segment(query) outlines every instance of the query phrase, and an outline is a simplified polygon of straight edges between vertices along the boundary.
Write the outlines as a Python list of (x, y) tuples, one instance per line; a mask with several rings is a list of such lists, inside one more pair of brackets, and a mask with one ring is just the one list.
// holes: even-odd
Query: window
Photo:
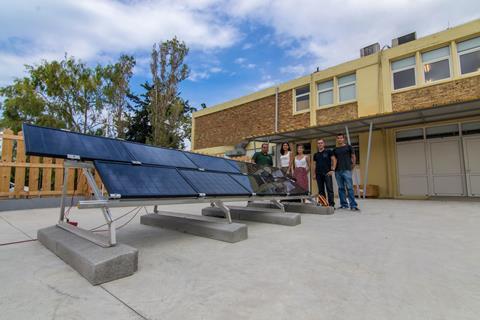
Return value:
[(461, 69), (461, 74), (464, 74), (477, 71), (480, 71), (480, 36), (466, 41), (460, 42), (457, 45), (457, 49), (459, 56), (460, 63)]
[(472, 123), (463, 123), (462, 126), (462, 135), (469, 135), (476, 134), (480, 134), (480, 122), (476, 122)]
[(416, 76), (415, 67), (416, 62), (415, 59), (415, 55), (404, 59), (392, 62), (391, 66), (392, 72), (393, 82), (393, 86), (394, 90), (395, 90), (416, 85), (416, 79), (415, 81)]
[(410, 141), (419, 140), (423, 140), (424, 138), (423, 128), (418, 128), (420, 129), (414, 129), (410, 130), (400, 131), (396, 133), (396, 142)]
[(457, 124), (452, 124), (454, 125), (449, 125), (430, 127), (426, 129), (426, 135), (427, 139), (439, 138), (457, 136), (459, 135), (459, 129)]
[(338, 78), (339, 97), (339, 101), (341, 102), (345, 101), (354, 100), (356, 99), (356, 76), (355, 74), (351, 74), (343, 77)]
[(331, 81), (322, 82), (317, 85), (318, 93), (318, 105), (321, 106), (329, 105), (333, 104), (333, 99), (334, 101), (333, 94), (333, 80), (329, 80)]
[(299, 88), (295, 89), (296, 101), (296, 105), (295, 107), (297, 112), (300, 111), (308, 110), (310, 108), (310, 104), (309, 100), (310, 96), (310, 86), (306, 86)]
[(451, 77), (450, 76), (450, 50), (449, 46), (441, 48), (428, 52), (422, 53), (422, 57), (424, 76), (425, 82), (427, 83)]

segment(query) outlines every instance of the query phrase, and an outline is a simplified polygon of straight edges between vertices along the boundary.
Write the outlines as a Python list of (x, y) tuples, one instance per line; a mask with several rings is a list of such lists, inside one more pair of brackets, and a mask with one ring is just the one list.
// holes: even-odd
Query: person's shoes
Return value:
[(351, 210), (352, 211), (360, 212), (360, 209), (357, 207), (352, 207)]
[(341, 206), (337, 208), (340, 210), (345, 209), (348, 209), (348, 207)]

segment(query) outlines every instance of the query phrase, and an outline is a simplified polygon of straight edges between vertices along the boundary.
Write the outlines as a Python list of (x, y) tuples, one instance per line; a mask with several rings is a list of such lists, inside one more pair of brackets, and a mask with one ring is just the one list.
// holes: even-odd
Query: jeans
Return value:
[(350, 170), (341, 170), (335, 172), (336, 179), (338, 187), (338, 191), (340, 200), (341, 207), (349, 208), (349, 205), (346, 198), (345, 189), (347, 189), (348, 195), (348, 200), (350, 204), (350, 208), (357, 208), (357, 203), (354, 196), (353, 186), (352, 173)]
[(325, 197), (325, 189), (326, 187), (328, 197), (328, 201), (329, 205), (330, 206), (334, 207), (335, 204), (334, 199), (333, 185), (332, 176), (320, 173), (317, 173), (316, 176), (319, 194)]

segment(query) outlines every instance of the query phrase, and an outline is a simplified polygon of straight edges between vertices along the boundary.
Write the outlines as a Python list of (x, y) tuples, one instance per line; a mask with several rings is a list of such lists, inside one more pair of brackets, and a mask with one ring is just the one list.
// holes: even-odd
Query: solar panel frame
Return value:
[(212, 156), (194, 153), (185, 151), (184, 154), (198, 167), (210, 171), (226, 172), (235, 173), (239, 173), (238, 169), (229, 164), (226, 159), (219, 157)]
[[(124, 143), (125, 147), (129, 152), (134, 160), (146, 164), (166, 166), (188, 168), (195, 169), (199, 168), (186, 156), (184, 151), (174, 149), (166, 148), (144, 144), (139, 143), (130, 141), (125, 141)], [(161, 157), (164, 156), (164, 161), (156, 160)], [(175, 164), (181, 161), (181, 165)], [(176, 162), (172, 161), (175, 157)], [(139, 150), (140, 148), (145, 150)], [(163, 155), (160, 153), (161, 151)]]

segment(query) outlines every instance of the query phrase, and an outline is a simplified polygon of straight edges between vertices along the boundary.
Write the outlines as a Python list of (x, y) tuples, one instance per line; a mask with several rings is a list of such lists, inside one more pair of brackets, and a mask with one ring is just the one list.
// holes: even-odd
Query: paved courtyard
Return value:
[[(76, 272), (36, 241), (0, 246), (0, 319), (265, 319), (480, 319), (480, 202), (381, 200), (362, 200), (360, 214), (338, 211), (333, 216), (302, 215), (302, 224), (294, 227), (248, 222), (249, 239), (232, 244), (138, 224), (139, 216), (118, 232), (118, 240), (139, 249), (139, 271), (132, 276), (98, 286), (92, 286)], [(36, 238), (36, 230), (54, 224), (59, 209), (32, 210), (0, 212), (0, 244)], [(101, 214), (94, 211), (72, 209), (70, 216), (86, 229), (102, 223)], [(199, 214), (204, 204), (171, 206), (159, 209)], [(115, 217), (130, 209), (114, 209)]]

